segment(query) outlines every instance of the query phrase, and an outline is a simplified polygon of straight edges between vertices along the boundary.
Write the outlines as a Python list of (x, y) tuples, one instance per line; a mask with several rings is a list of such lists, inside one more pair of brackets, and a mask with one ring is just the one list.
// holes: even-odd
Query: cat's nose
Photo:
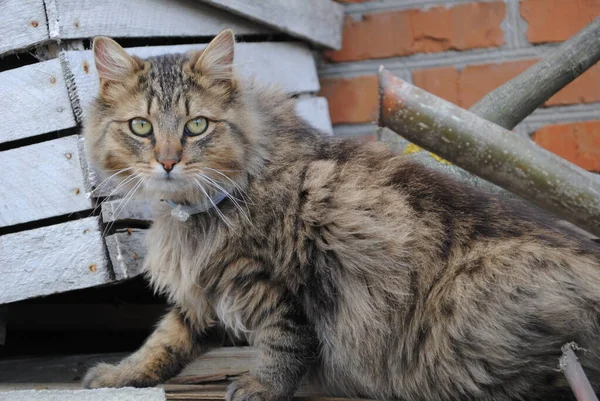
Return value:
[(166, 172), (169, 173), (180, 160), (172, 159), (158, 159), (158, 161), (163, 167)]

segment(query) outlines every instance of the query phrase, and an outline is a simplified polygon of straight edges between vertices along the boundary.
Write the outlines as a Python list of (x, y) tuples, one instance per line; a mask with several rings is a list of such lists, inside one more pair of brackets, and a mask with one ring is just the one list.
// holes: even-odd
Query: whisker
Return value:
[[(134, 168), (132, 167), (122, 169), (118, 170), (113, 174), (99, 183), (96, 187), (89, 192), (93, 193), (101, 189), (103, 186), (108, 184), (109, 180), (110, 180), (117, 175), (126, 171), (132, 170)], [(114, 171), (116, 170), (111, 170)]]
[(231, 228), (231, 224), (229, 220), (217, 207), (217, 206), (207, 192), (200, 182), (198, 181), (194, 178), (192, 178), (197, 185), (211, 203), (212, 204), (214, 209), (225, 224), (230, 228)]
[(240, 204), (238, 202), (235, 197), (234, 197), (226, 190), (222, 186), (217, 183), (211, 178), (207, 176), (203, 175), (197, 175), (198, 178), (206, 181), (210, 184), (217, 188), (217, 189), (223, 193), (231, 200), (234, 205), (240, 212), (250, 224), (252, 224), (248, 215), (249, 214), (249, 210), (244, 211)]
[(130, 182), (136, 179), (140, 179), (141, 180), (133, 185), (133, 186), (120, 201), (116, 208), (115, 212), (113, 214), (113, 221), (108, 224), (105, 228), (103, 235), (104, 237), (111, 228), (112, 228), (117, 221), (119, 216), (123, 209), (128, 199), (135, 191), (138, 185), (144, 180), (139, 178), (142, 176), (138, 173), (133, 175), (127, 178), (132, 178), (129, 180), (123, 180)]

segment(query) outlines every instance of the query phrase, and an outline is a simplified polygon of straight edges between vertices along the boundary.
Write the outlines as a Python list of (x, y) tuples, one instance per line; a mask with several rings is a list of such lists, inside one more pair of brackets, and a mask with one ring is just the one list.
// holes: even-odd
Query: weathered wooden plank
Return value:
[(60, 30), (60, 38), (65, 39), (87, 38), (99, 35), (103, 35), (122, 38), (129, 37), (191, 37), (212, 36), (226, 28), (232, 28), (238, 34), (248, 34), (267, 33), (269, 29), (237, 16), (191, 0), (106, 0), (102, 1), (92, 0), (55, 0), (58, 9)]
[(37, 388), (12, 391), (0, 391), (0, 401), (21, 401), (25, 400), (30, 401), (79, 401), (83, 400), (88, 401), (113, 401), (117, 400), (138, 401), (166, 401), (167, 399), (164, 389), (158, 388), (135, 388), (131, 387), (119, 388), (100, 388), (92, 391), (80, 388), (76, 389), (55, 389), (53, 390)]
[(131, 229), (125, 232), (119, 232), (106, 237), (106, 244), (115, 275), (115, 279), (118, 281), (134, 277), (142, 273), (143, 261), (143, 257), (146, 253), (144, 241), (145, 235), (145, 230)]
[[(109, 363), (115, 363), (129, 355), (125, 353), (110, 353), (108, 354), (96, 354), (65, 356), (57, 356), (42, 358), (24, 358), (0, 360), (0, 383), (68, 383), (80, 380), (87, 368), (101, 361)], [(185, 368), (178, 377), (193, 377), (204, 378), (206, 382), (211, 378), (222, 378), (226, 376), (238, 376), (249, 371), (253, 364), (256, 353), (255, 349), (251, 347), (222, 347), (211, 350)]]
[[(298, 43), (241, 43), (236, 45), (236, 64), (241, 75), (255, 77), (258, 81), (269, 84), (280, 84), (289, 92), (295, 93), (310, 92), (315, 92), (319, 90), (319, 83), (314, 59), (310, 51), (305, 45)], [(92, 52), (88, 51), (71, 51), (66, 54), (74, 77), (77, 94), (84, 114), (92, 99), (97, 95), (99, 83)], [(172, 53), (182, 53), (194, 49), (203, 49), (205, 44), (190, 45), (140, 47), (127, 49), (129, 53), (142, 57), (148, 57)]]
[(277, 0), (200, 0), (203, 2), (236, 14), (299, 38), (307, 40), (315, 44), (335, 49), (341, 48), (342, 40), (342, 28), (344, 12), (343, 6), (331, 0), (288, 0), (284, 2)]
[(328, 135), (333, 135), (333, 130), (329, 113), (327, 99), (320, 97), (306, 97), (298, 100), (296, 109), (299, 115), (309, 122), (313, 126)]
[(104, 223), (110, 223), (120, 220), (149, 221), (153, 220), (152, 206), (150, 201), (141, 199), (133, 199), (123, 205), (122, 200), (118, 199), (119, 200), (104, 201), (101, 206), (101, 215)]
[[(222, 347), (211, 350), (190, 364), (177, 376), (165, 384), (158, 386), (165, 389), (169, 400), (224, 400), (226, 387), (231, 380), (248, 373), (254, 367), (256, 358), (256, 349), (252, 347)], [(32, 387), (54, 389), (73, 388), (89, 367), (101, 361), (109, 363), (116, 363), (129, 354), (123, 353), (79, 355), (61, 357), (29, 358), (0, 360), (0, 391), (27, 389)], [(294, 399), (299, 400), (327, 401), (342, 400), (346, 398), (326, 397), (320, 396), (325, 392), (322, 388), (305, 380)]]
[(0, 303), (7, 303), (38, 296), (104, 284), (111, 281), (97, 217), (88, 218), (32, 230), (0, 236), (0, 275), (2, 279), (0, 283)]
[(30, 65), (0, 73), (0, 110), (2, 110), (2, 117), (0, 121), (0, 143), (33, 136), (76, 126), (61, 68), (59, 59), (52, 60)]
[(0, 56), (4, 54), (20, 50), (43, 42), (49, 39), (45, 10), (43, 0), (3, 0), (0, 4)]
[(81, 169), (78, 146), (79, 136), (71, 136), (50, 141), (0, 152), (0, 163), (3, 167), (0, 189), (0, 227), (91, 209), (91, 199), (86, 199), (84, 187), (83, 173)]

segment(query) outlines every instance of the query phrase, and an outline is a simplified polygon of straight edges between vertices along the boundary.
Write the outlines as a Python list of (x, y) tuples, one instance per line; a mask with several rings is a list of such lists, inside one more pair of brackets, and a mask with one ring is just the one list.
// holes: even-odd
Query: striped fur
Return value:
[[(600, 256), (598, 245), (527, 205), (497, 198), (467, 187), (389, 151), (379, 144), (325, 139), (295, 114), (294, 101), (278, 90), (237, 79), (228, 66), (233, 56), (232, 33), (226, 30), (204, 54), (175, 55), (123, 62), (130, 70), (127, 76), (116, 79), (111, 71), (102, 77), (102, 91), (84, 127), (89, 158), (108, 175), (113, 174), (127, 193), (156, 199), (169, 198), (181, 202), (204, 202), (217, 185), (232, 195), (215, 208), (181, 223), (170, 216), (170, 208), (157, 201), (156, 218), (147, 238), (146, 272), (155, 289), (167, 295), (174, 307), (139, 351), (116, 366), (101, 365), (90, 370), (83, 383), (88, 387), (154, 385), (167, 379), (202, 351), (202, 334), (217, 323), (256, 346), (260, 353), (253, 373), (229, 387), (227, 400), (282, 400), (290, 397), (305, 374), (321, 382), (333, 392), (389, 400), (504, 400), (545, 399), (564, 393), (565, 384), (557, 370), (561, 344), (574, 340), (589, 351), (581, 359), (597, 387), (600, 380)], [(210, 133), (198, 139), (183, 135), (184, 122), (200, 114), (212, 120)], [(123, 122), (134, 117), (145, 117), (156, 127), (152, 138), (135, 138)], [(167, 150), (182, 157), (169, 180), (156, 164), (156, 153)]]

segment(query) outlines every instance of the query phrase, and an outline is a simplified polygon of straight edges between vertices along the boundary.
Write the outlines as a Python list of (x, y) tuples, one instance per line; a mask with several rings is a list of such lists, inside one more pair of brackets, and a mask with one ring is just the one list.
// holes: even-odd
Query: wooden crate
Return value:
[[(284, 4), (274, 1), (176, 0), (8, 0), (3, 2), (0, 17), (0, 131), (0, 162), (4, 166), (0, 178), (0, 304), (61, 292), (116, 282), (139, 274), (143, 231), (135, 231), (131, 235), (119, 233), (104, 238), (101, 231), (99, 211), (89, 193), (97, 181), (83, 154), (83, 143), (79, 133), (80, 123), (98, 89), (98, 79), (91, 51), (85, 48), (93, 36), (104, 35), (144, 44), (145, 39), (169, 45), (126, 48), (129, 52), (143, 57), (201, 48), (222, 29), (231, 28), (239, 35), (250, 40), (236, 45), (236, 62), (242, 75), (253, 76), (262, 82), (282, 85), (289, 93), (297, 96), (298, 112), (312, 124), (329, 135), (331, 131), (326, 99), (314, 96), (320, 89), (312, 48), (323, 46), (337, 48), (341, 42), (342, 7), (331, 0), (291, 0)], [(28, 63), (26, 54), (35, 54), (38, 62)], [(9, 68), (2, 65), (7, 59), (16, 67)], [(110, 204), (101, 208), (106, 219)]]

